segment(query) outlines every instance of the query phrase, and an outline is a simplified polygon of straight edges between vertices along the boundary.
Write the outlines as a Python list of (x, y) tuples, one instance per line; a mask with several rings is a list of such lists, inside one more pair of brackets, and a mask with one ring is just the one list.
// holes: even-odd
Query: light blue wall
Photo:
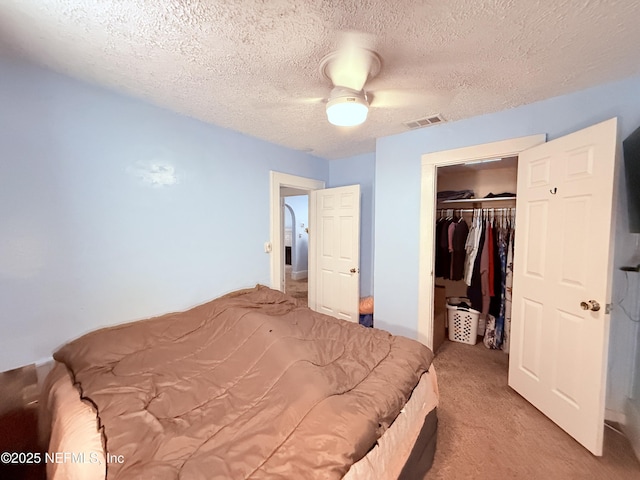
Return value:
[[(295, 228), (292, 229), (292, 233), (295, 237), (292, 243), (295, 245), (295, 253), (292, 251), (292, 274), (296, 274), (308, 271), (308, 234), (305, 229), (309, 226), (309, 195), (296, 196), (286, 197), (286, 204), (291, 207), (295, 215)], [(304, 223), (304, 227), (300, 226)]]
[(330, 177), (328, 187), (336, 187), (357, 184), (361, 185), (361, 236), (360, 247), (360, 296), (366, 296), (373, 295), (373, 263), (374, 241), (374, 195), (375, 173), (375, 153), (370, 153), (329, 162)]
[[(269, 256), (262, 249), (269, 236), (269, 170), (329, 181), (328, 161), (220, 128), (32, 66), (0, 60), (0, 329), (0, 371), (30, 363), (50, 355), (53, 349), (65, 341), (97, 327), (186, 308), (235, 289), (270, 282)], [(178, 179), (176, 184), (160, 186), (149, 183), (151, 165), (161, 165), (165, 171), (155, 171), (156, 178)]]
[[(421, 155), (426, 153), (468, 146), (546, 132), (550, 140), (589, 126), (615, 116), (619, 118), (619, 138), (623, 138), (640, 125), (640, 77), (626, 80), (500, 112), (378, 139), (375, 164), (375, 303), (376, 326), (393, 332), (416, 338), (418, 311), (418, 276)], [(615, 310), (612, 316), (608, 407), (619, 412), (629, 392), (633, 349), (638, 334), (634, 324)], [(615, 262), (618, 268), (630, 257), (633, 236), (625, 231), (626, 219), (618, 223)], [(621, 195), (617, 208), (622, 218), (626, 215), (625, 196)], [(621, 290), (622, 276), (617, 270), (614, 279), (614, 292)]]

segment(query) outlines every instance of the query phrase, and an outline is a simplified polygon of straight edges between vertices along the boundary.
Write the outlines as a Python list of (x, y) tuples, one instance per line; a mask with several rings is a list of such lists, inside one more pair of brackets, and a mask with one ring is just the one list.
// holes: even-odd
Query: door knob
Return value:
[(353, 274), (357, 272), (357, 269), (355, 268), (351, 268), (350, 270), (350, 274), (351, 273)]
[(583, 310), (599, 311), (600, 309), (600, 305), (597, 301), (593, 300), (589, 300), (588, 302), (581, 302), (580, 305)]

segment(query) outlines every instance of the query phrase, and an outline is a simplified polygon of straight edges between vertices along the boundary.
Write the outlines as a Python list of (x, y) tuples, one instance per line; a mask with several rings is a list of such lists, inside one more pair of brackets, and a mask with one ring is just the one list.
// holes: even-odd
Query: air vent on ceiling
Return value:
[(407, 128), (411, 129), (415, 129), (424, 127), (435, 124), (441, 123), (445, 121), (441, 114), (436, 114), (438, 115), (434, 115), (403, 123)]

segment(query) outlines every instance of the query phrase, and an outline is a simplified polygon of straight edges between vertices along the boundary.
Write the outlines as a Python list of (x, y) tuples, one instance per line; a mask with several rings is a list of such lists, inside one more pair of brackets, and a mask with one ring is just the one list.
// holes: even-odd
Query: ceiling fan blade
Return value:
[(382, 89), (371, 92), (367, 92), (367, 96), (370, 97), (370, 106), (376, 108), (398, 108), (415, 106), (417, 107), (422, 106), (428, 109), (434, 109), (438, 110), (450, 103), (454, 96), (453, 92), (448, 91), (434, 92), (423, 90)]
[(294, 98), (290, 98), (275, 102), (263, 100), (255, 103), (253, 108), (258, 111), (275, 111), (279, 109), (311, 105), (324, 105), (327, 101), (327, 97), (296, 97)]
[(290, 101), (291, 104), (302, 104), (306, 105), (317, 104), (322, 104), (327, 102), (327, 98), (325, 97), (300, 97), (298, 98), (292, 98)]

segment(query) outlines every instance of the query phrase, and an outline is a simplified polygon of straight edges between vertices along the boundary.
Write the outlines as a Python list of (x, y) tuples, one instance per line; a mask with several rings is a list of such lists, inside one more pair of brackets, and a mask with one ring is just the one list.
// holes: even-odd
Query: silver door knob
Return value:
[(587, 301), (589, 302), (581, 302), (580, 305), (583, 310), (599, 311), (600, 309), (600, 305), (597, 301), (591, 300)]

